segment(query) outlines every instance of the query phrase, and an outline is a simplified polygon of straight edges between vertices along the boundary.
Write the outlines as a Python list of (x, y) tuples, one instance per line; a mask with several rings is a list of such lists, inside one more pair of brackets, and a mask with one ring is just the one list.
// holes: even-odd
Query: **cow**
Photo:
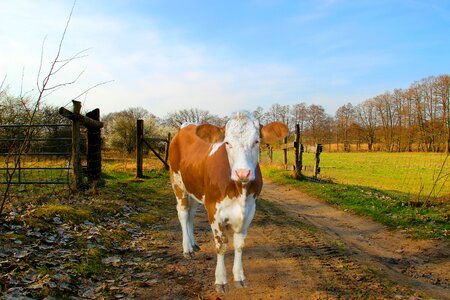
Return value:
[(242, 253), (249, 226), (255, 214), (256, 200), (261, 191), (263, 183), (258, 161), (260, 143), (269, 144), (285, 137), (289, 131), (285, 124), (276, 121), (262, 127), (256, 118), (248, 112), (241, 111), (232, 115), (224, 127), (219, 127), (209, 124), (191, 124), (182, 126), (171, 142), (169, 148), (170, 179), (177, 201), (177, 210), (182, 232), (182, 241), (183, 253), (186, 258), (191, 258), (195, 252), (200, 250), (194, 236), (194, 217), (199, 203), (204, 205), (213, 234), (217, 253), (217, 263), (215, 273), (215, 286), (218, 293), (225, 293), (229, 290), (224, 260), (227, 244), (226, 228), (230, 228), (233, 232), (234, 255), (233, 274), (236, 288), (243, 288), (247, 286), (242, 264)]

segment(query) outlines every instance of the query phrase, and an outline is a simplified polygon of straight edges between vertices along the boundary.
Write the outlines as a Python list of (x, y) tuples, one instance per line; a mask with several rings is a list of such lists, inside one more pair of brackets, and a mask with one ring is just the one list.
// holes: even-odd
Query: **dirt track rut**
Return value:
[[(166, 266), (153, 275), (158, 278), (150, 287), (138, 289), (135, 295), (141, 298), (182, 299), (383, 299), (417, 299), (421, 298), (450, 299), (449, 274), (449, 252), (447, 245), (433, 241), (418, 241), (410, 239), (403, 233), (390, 231), (375, 222), (341, 211), (303, 193), (266, 181), (255, 219), (251, 226), (244, 251), (244, 267), (249, 285), (246, 289), (234, 289), (231, 269), (233, 256), (231, 242), (226, 258), (230, 288), (230, 292), (225, 295), (218, 295), (214, 290), (215, 253), (210, 231), (204, 210), (200, 208), (196, 224), (196, 236), (201, 248), (193, 260), (183, 260), (181, 253), (181, 234), (177, 220), (173, 220), (161, 238), (169, 242), (165, 254)], [(269, 203), (277, 203), (275, 207)]]

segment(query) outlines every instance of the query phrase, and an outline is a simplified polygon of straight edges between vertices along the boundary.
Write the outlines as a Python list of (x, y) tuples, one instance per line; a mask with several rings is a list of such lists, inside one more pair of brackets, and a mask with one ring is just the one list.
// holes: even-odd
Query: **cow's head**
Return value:
[(231, 179), (235, 181), (239, 181), (244, 183), (255, 179), (255, 170), (257, 165), (259, 153), (259, 147), (261, 143), (268, 144), (275, 142), (287, 136), (289, 130), (285, 124), (278, 122), (273, 122), (264, 126), (260, 125), (258, 121), (249, 112), (243, 111), (234, 114), (223, 128), (208, 124), (199, 125), (196, 130), (196, 134), (205, 141), (213, 144), (216, 149), (224, 143), (231, 171)]

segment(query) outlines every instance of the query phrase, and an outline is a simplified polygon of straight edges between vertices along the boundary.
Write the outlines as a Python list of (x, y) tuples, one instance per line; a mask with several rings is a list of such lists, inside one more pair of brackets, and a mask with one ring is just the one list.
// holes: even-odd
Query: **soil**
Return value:
[(265, 213), (257, 214), (249, 232), (244, 250), (243, 262), (248, 284), (248, 288), (240, 289), (234, 287), (231, 269), (233, 256), (232, 242), (226, 256), (230, 291), (224, 295), (217, 294), (214, 289), (215, 252), (211, 234), (204, 210), (199, 210), (196, 223), (196, 237), (201, 249), (192, 260), (184, 259), (181, 252), (181, 231), (176, 219), (172, 221), (164, 237), (168, 242), (164, 252), (166, 265), (151, 274), (152, 279), (146, 283), (145, 287), (134, 289), (134, 296), (139, 298), (180, 299), (384, 299), (450, 299), (450, 248), (447, 242), (432, 240), (414, 240), (405, 232), (393, 231), (369, 219), (340, 210), (297, 190), (266, 181), (260, 199), (275, 203), (283, 210), (264, 205)]
[[(30, 225), (26, 216), (35, 210), (35, 206), (24, 212), (11, 212), (0, 225), (0, 299), (238, 299), (450, 299), (450, 248), (448, 242), (433, 240), (417, 240), (410, 237), (407, 232), (393, 231), (368, 219), (338, 209), (296, 190), (267, 181), (257, 205), (257, 212), (251, 225), (244, 250), (243, 261), (248, 287), (239, 289), (234, 286), (231, 268), (233, 257), (232, 237), (226, 256), (230, 291), (225, 295), (216, 293), (214, 286), (214, 276), (216, 257), (212, 235), (204, 209), (200, 207), (196, 222), (196, 239), (202, 249), (190, 260), (182, 256), (181, 231), (176, 215), (175, 202), (169, 186), (158, 186), (159, 195), (149, 200), (154, 206), (139, 206), (146, 202), (125, 185), (117, 191), (111, 192), (104, 191), (96, 203), (100, 206), (107, 199), (121, 198), (121, 204), (95, 221), (71, 222), (59, 216), (52, 216), (46, 223), (46, 231)], [(164, 206), (164, 218), (155, 223), (152, 212), (159, 205)], [(136, 223), (142, 213), (150, 219), (144, 224)], [(84, 201), (94, 201), (89, 195)], [(78, 203), (83, 199), (73, 198)]]

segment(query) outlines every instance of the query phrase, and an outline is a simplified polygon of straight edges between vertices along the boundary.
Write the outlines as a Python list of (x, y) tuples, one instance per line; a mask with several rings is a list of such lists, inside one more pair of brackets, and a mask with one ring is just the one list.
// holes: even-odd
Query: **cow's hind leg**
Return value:
[(189, 198), (185, 191), (178, 186), (174, 184), (174, 189), (177, 200), (177, 209), (179, 221), (182, 229), (182, 239), (183, 253), (184, 257), (189, 258), (193, 257), (194, 250), (192, 245), (190, 236), (189, 231), (189, 227), (190, 203)]
[(198, 205), (197, 201), (191, 197), (189, 197), (189, 208), (188, 223), (188, 232), (191, 245), (194, 251), (196, 252), (200, 250), (200, 248), (195, 240), (194, 231), (194, 220), (196, 213)]

